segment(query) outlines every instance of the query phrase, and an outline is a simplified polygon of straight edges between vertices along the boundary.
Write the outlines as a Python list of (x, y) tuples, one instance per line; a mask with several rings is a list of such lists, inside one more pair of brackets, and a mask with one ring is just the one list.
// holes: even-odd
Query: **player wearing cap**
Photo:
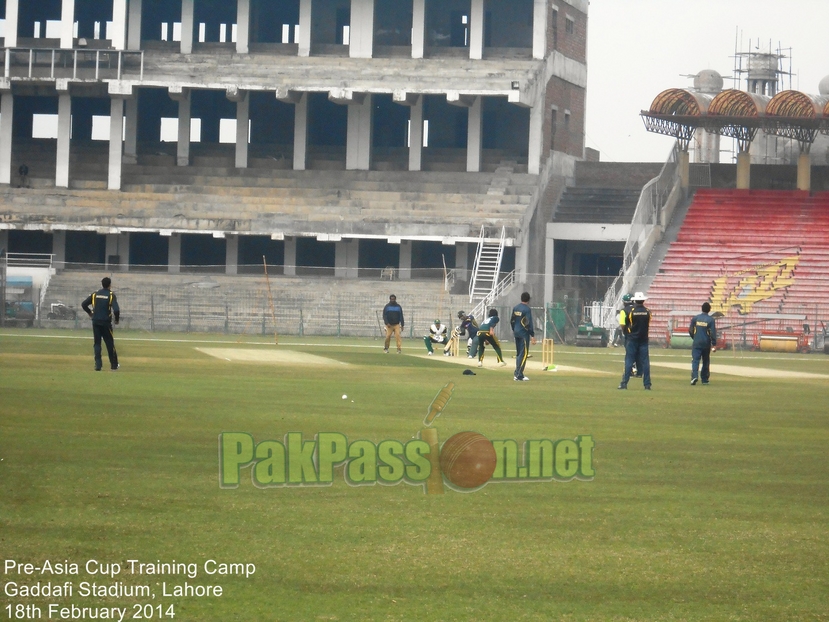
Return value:
[[(447, 330), (446, 326), (442, 325), (439, 319), (436, 319), (429, 329), (429, 335), (424, 336), (424, 342), (426, 346), (428, 356), (432, 356), (434, 352), (433, 348), (433, 344), (447, 344)], [(445, 356), (449, 355), (447, 351), (443, 351)]]
[(617, 347), (621, 341), (623, 344), (625, 334), (624, 330), (627, 314), (631, 311), (634, 306), (630, 294), (624, 294), (622, 301), (623, 305), (618, 314), (618, 324), (615, 331), (613, 341), (612, 343), (613, 347)]
[(468, 358), (474, 358), (474, 353), (472, 350), (472, 345), (478, 329), (478, 324), (473, 315), (467, 314), (462, 310), (458, 312), (457, 317), (461, 322), (452, 332), (451, 338), (445, 347), (443, 352), (451, 354), (452, 350), (453, 341), (457, 341), (461, 337), (468, 335), (467, 348), (467, 354)]
[(638, 372), (642, 374), (644, 387), (647, 391), (651, 389), (651, 385), (648, 344), (648, 335), (651, 313), (644, 305), (644, 301), (648, 298), (641, 292), (636, 292), (633, 297), (634, 307), (627, 315), (625, 324), (626, 344), (625, 369), (622, 381), (618, 388), (627, 389), (628, 382), (633, 372), (633, 367), (635, 362)]

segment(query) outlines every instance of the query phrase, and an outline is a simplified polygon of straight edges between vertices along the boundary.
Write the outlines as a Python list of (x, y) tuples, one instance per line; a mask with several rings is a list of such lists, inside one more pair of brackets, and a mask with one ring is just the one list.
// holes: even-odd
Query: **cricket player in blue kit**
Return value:
[(519, 381), (526, 381), (530, 379), (524, 375), (524, 371), (529, 353), (529, 349), (530, 343), (536, 344), (534, 333), (532, 313), (528, 304), (530, 300), (530, 294), (524, 291), (521, 295), (521, 302), (513, 308), (510, 323), (515, 338), (516, 348), (516, 366), (514, 374), (514, 380)]

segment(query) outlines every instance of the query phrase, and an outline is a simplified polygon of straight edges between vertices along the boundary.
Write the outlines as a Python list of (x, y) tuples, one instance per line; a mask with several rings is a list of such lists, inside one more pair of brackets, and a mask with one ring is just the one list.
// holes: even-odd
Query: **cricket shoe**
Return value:
[(506, 365), (507, 364), (503, 361), (502, 361), (497, 364), (498, 367), (505, 367)]
[(433, 352), (427, 352), (427, 356), (433, 356)]
[(382, 351), (386, 354), (390, 353), (389, 352), (389, 351), (387, 348)]
[(477, 365), (479, 368), (483, 367), (483, 365), (482, 361), (478, 361)]
[(692, 385), (696, 385), (698, 381), (698, 378), (692, 378), (690, 384)]
[(514, 377), (514, 381), (529, 381), (529, 378), (525, 376), (521, 376), (523, 377)]

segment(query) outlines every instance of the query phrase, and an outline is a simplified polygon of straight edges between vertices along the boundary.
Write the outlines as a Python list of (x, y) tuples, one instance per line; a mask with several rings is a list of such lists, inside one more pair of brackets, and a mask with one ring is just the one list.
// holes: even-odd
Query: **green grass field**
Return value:
[[(403, 356), (382, 354), (382, 341), (285, 337), (277, 345), (231, 336), (116, 333), (121, 371), (93, 373), (91, 333), (6, 330), (0, 333), (0, 544), (4, 565), (1, 619), (30, 619), (36, 608), (49, 620), (50, 607), (124, 608), (126, 615), (181, 620), (638, 620), (829, 620), (829, 463), (826, 458), (829, 441), (829, 356), (717, 352), (710, 386), (689, 386), (690, 352), (651, 348), (653, 392), (632, 379), (628, 391), (618, 391), (623, 349), (557, 348), (557, 372), (540, 372), (540, 346), (528, 366), (529, 383), (513, 383), (511, 369), (475, 368), (476, 376), (461, 375), (465, 366), (426, 356), (421, 342), (406, 340)], [(593, 435), (593, 481), (492, 482), (474, 492), (427, 495), (423, 484), (349, 486), (339, 465), (330, 486), (253, 486), (250, 467), (243, 468), (237, 489), (219, 486), (219, 434), (247, 432), (259, 443), (299, 431), (308, 442), (318, 433), (341, 433), (351, 440), (407, 442), (418, 436), (431, 401), (450, 380), (456, 384), (452, 398), (435, 422), (441, 441), (460, 431), (476, 431), (493, 440), (566, 439)], [(254, 357), (289, 352), (326, 357), (330, 364), (227, 360), (196, 350), (210, 347), (252, 351)], [(195, 564), (197, 575), (130, 573), (129, 562)], [(128, 590), (147, 585), (150, 594), (81, 596), (81, 583)], [(222, 595), (164, 596), (183, 584), (221, 587)], [(70, 582), (73, 595), (25, 597), (23, 590)], [(769, 377), (723, 373), (733, 367), (776, 371)], [(47, 562), (76, 564), (75, 574), (49, 573)], [(255, 564), (255, 574), (207, 574), (212, 570), (234, 571)], [(802, 379), (782, 372), (813, 374)], [(120, 567), (120, 574), (95, 574)]]

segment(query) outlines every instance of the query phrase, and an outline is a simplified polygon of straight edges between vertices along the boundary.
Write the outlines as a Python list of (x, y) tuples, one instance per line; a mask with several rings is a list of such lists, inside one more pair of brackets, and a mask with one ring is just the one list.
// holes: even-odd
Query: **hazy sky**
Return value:
[[(673, 138), (647, 132), (639, 115), (641, 110), (647, 110), (657, 94), (670, 87), (693, 87), (693, 75), (704, 69), (715, 69), (725, 78), (724, 89), (734, 86), (735, 51), (745, 52), (759, 44), (759, 51), (782, 50), (786, 71), (792, 71), (791, 89), (818, 95), (818, 84), (829, 72), (829, 0), (624, 0), (590, 0), (588, 19), (588, 66), (586, 146), (600, 151), (602, 161), (665, 161), (673, 144)], [(788, 76), (783, 88), (790, 88)], [(738, 87), (745, 89), (745, 80)]]

